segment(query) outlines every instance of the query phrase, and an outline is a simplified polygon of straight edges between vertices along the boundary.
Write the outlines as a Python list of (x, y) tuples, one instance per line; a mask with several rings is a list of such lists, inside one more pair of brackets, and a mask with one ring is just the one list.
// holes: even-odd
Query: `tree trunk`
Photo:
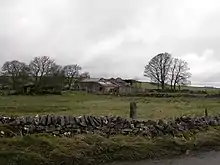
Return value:
[(174, 78), (172, 77), (171, 81), (170, 79), (170, 85), (172, 91), (174, 87)]
[(16, 88), (16, 86), (15, 77), (12, 77), (12, 89), (15, 90)]
[(173, 88), (173, 82), (171, 80), (170, 87), (171, 91)]
[(69, 79), (68, 82), (68, 90), (70, 90), (72, 83), (71, 79)]
[(165, 88), (165, 84), (166, 83), (162, 82), (161, 83), (162, 90), (166, 89)]

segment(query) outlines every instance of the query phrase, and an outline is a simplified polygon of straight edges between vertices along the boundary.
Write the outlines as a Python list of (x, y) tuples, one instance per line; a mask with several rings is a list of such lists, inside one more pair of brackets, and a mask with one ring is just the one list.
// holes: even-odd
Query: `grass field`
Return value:
[(0, 114), (5, 115), (23, 115), (50, 114), (73, 115), (77, 116), (84, 115), (117, 115), (125, 117), (129, 117), (129, 105), (130, 101), (137, 101), (138, 105), (138, 119), (151, 119), (170, 118), (182, 115), (203, 115), (206, 108), (207, 108), (210, 114), (216, 114), (220, 113), (220, 99), (213, 99), (191, 98), (156, 98), (124, 97), (108, 96), (92, 95), (92, 94), (73, 92), (75, 93), (67, 93), (60, 96), (59, 95), (47, 96), (12, 96), (0, 97)]

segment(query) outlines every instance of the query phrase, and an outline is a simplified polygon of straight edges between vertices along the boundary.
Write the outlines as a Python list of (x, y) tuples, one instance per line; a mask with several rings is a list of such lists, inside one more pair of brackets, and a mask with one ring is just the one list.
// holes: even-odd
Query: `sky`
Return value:
[(54, 59), (59, 65), (72, 64), (78, 64), (82, 66), (84, 71), (89, 71), (92, 77), (112, 77), (133, 78), (141, 80), (147, 80), (143, 75), (144, 67), (152, 57), (160, 53), (167, 52), (188, 62), (192, 76), (191, 81), (193, 85), (220, 86), (220, 0), (105, 0), (0, 0), (0, 65), (9, 60), (16, 60), (28, 62), (36, 56), (49, 56)]

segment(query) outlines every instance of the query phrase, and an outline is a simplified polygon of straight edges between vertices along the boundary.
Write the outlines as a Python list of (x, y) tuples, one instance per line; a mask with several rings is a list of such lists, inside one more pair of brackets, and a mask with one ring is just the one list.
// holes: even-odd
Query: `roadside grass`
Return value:
[(198, 116), (203, 115), (206, 108), (207, 108), (210, 115), (215, 114), (219, 114), (220, 110), (220, 100), (213, 98), (164, 98), (130, 97), (104, 96), (99, 95), (95, 95), (79, 92), (75, 92), (71, 93), (66, 93), (60, 96), (5, 96), (0, 96), (0, 115), (19, 115), (17, 116), (25, 115), (48, 114), (69, 115), (73, 115), (77, 116), (84, 115), (95, 115), (99, 116), (104, 115), (113, 115), (125, 117), (129, 117), (129, 101), (136, 101), (138, 104), (138, 119), (151, 119), (155, 120), (163, 118), (172, 118), (183, 115)]
[(158, 138), (150, 139), (140, 136), (124, 136), (122, 135), (112, 136), (108, 138), (95, 134), (77, 135), (71, 138), (61, 137), (55, 137), (45, 134), (31, 135), (23, 137), (5, 138), (0, 138), (0, 161), (2, 165), (13, 164), (31, 165), (44, 164), (50, 165), (57, 164), (69, 165), (100, 164), (116, 161), (133, 161), (145, 159), (154, 159), (171, 157), (184, 154), (188, 151), (197, 151), (207, 149), (217, 149), (220, 145), (220, 127), (210, 128), (209, 130), (192, 135), (189, 133), (187, 138), (166, 136)]

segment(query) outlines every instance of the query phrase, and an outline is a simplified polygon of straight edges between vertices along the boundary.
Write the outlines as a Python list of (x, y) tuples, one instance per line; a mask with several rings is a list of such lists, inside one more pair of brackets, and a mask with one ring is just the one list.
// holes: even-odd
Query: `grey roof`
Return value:
[(108, 79), (100, 78), (92, 78), (88, 79), (85, 79), (80, 82), (95, 82), (101, 84), (99, 85), (114, 87), (125, 86), (129, 86), (129, 84), (124, 81), (120, 78), (115, 79), (113, 78)]
[(105, 81), (107, 82), (103, 82), (101, 81), (97, 83), (101, 84), (99, 85), (111, 87), (116, 87), (116, 85), (111, 83), (112, 82)]
[(80, 82), (99, 82), (100, 80), (100, 78), (88, 78), (90, 79), (85, 79)]

